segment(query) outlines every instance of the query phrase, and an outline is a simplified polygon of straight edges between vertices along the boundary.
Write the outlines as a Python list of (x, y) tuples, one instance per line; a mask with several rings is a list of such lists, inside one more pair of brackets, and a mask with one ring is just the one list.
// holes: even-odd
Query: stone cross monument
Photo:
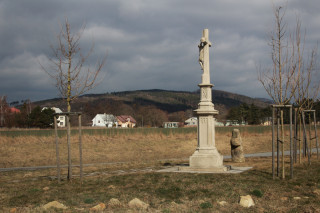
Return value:
[(223, 156), (219, 154), (219, 153), (215, 146), (215, 120), (214, 115), (218, 114), (218, 111), (214, 109), (214, 106), (212, 102), (212, 90), (213, 84), (210, 83), (210, 76), (209, 53), (209, 47), (211, 47), (211, 43), (209, 40), (209, 29), (204, 29), (200, 40), (199, 49), (199, 61), (202, 71), (203, 69), (202, 79), (201, 77), (202, 82), (199, 84), (200, 90), (200, 102), (197, 110), (195, 110), (198, 120), (198, 143), (197, 148), (193, 155), (189, 158), (190, 167), (182, 170), (207, 171), (226, 171), (227, 167), (223, 166)]

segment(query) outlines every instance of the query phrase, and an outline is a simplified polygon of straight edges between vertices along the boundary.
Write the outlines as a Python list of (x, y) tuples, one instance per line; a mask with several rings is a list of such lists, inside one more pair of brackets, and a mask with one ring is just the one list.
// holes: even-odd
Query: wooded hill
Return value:
[[(165, 121), (177, 121), (181, 122), (192, 116), (193, 116), (193, 110), (197, 109), (200, 97), (199, 91), (191, 92), (181, 91), (155, 90), (143, 90), (119, 92), (100, 94), (91, 94), (82, 96), (72, 103), (72, 111), (83, 113), (83, 125), (90, 125), (94, 116), (99, 113), (104, 113), (118, 115), (122, 115), (124, 114), (131, 115), (136, 119), (139, 126), (160, 126)], [(263, 108), (269, 105), (269, 103), (242, 95), (232, 93), (218, 90), (213, 90), (213, 103), (215, 104), (215, 108), (219, 111), (218, 119), (225, 119), (229, 109), (234, 106), (238, 106), (243, 103), (256, 105)], [(50, 99), (33, 103), (42, 107), (59, 107), (62, 111), (66, 110), (65, 102), (61, 99)]]

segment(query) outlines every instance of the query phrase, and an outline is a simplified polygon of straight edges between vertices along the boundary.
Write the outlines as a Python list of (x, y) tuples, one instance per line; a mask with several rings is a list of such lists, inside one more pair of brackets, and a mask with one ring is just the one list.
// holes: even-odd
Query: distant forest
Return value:
[[(82, 112), (83, 125), (88, 126), (92, 126), (92, 120), (96, 114), (130, 115), (135, 118), (137, 122), (137, 126), (152, 127), (159, 127), (166, 121), (170, 121), (183, 122), (194, 115), (194, 111), (198, 106), (200, 96), (199, 91), (192, 92), (160, 90), (140, 90), (136, 91), (130, 91), (101, 94), (91, 94), (82, 96), (72, 103), (72, 111), (77, 112)], [(250, 124), (260, 124), (266, 118), (271, 116), (270, 102), (263, 101), (245, 96), (217, 90), (213, 90), (213, 102), (216, 109), (220, 112), (217, 116), (218, 121), (223, 121), (227, 119), (233, 120), (244, 121)], [(26, 101), (21, 105), (16, 106), (21, 110), (21, 115), (9, 116), (7, 114), (6, 121), (9, 126), (23, 127), (30, 125), (30, 114), (37, 106), (41, 107), (57, 107), (64, 111), (66, 110), (65, 102), (58, 98), (31, 103)], [(320, 119), (320, 102), (318, 101), (315, 106), (318, 122)], [(33, 114), (33, 116), (40, 113), (39, 108)], [(29, 121), (28, 125), (25, 124)], [(43, 115), (45, 118), (47, 115)]]

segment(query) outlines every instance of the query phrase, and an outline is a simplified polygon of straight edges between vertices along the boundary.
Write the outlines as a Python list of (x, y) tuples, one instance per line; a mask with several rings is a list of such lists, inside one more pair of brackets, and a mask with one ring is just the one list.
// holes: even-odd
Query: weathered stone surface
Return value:
[(219, 201), (217, 202), (220, 206), (224, 206), (228, 204), (226, 201)]
[(315, 189), (313, 192), (314, 194), (319, 195), (320, 195), (320, 189)]
[(145, 203), (137, 198), (135, 198), (128, 203), (128, 204), (130, 208), (142, 209), (146, 210), (147, 208), (148, 210), (149, 204)]
[(90, 207), (90, 211), (103, 211), (106, 207), (107, 206), (103, 203), (99, 203), (99, 204), (91, 208)]
[(117, 188), (113, 185), (110, 185), (109, 184), (108, 189), (114, 189)]
[(32, 173), (30, 172), (25, 174), (24, 174), (23, 178), (25, 178), (32, 177)]
[(253, 200), (251, 196), (249, 195), (245, 196), (240, 196), (240, 203), (239, 203), (242, 207), (246, 207), (247, 208), (255, 205)]
[(47, 191), (51, 188), (48, 187), (45, 187), (44, 186), (43, 191)]
[(122, 204), (119, 200), (115, 198), (111, 198), (108, 203), (108, 206), (113, 207), (118, 207), (122, 206)]
[(11, 210), (10, 208), (10, 213), (16, 213), (17, 212), (17, 208), (12, 208)]
[(245, 162), (245, 159), (242, 144), (242, 140), (239, 129), (234, 129), (232, 132), (232, 136), (230, 141), (231, 147), (231, 151), (232, 161), (235, 162)]
[(67, 207), (61, 203), (60, 203), (57, 201), (54, 201), (50, 202), (44, 205), (42, 208), (45, 210), (52, 208), (63, 209), (67, 209)]

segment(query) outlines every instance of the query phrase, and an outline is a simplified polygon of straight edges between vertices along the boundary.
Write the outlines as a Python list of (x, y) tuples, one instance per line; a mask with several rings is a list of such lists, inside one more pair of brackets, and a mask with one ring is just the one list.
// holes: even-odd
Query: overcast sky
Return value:
[[(198, 44), (204, 28), (208, 28), (210, 32), (210, 39), (213, 45), (210, 49), (211, 82), (215, 85), (215, 89), (246, 95), (252, 97), (268, 97), (264, 89), (257, 80), (256, 64), (270, 65), (270, 48), (267, 44), (267, 33), (272, 30), (274, 20), (272, 8), (272, 1), (267, 0), (111, 0), (0, 0), (0, 95), (7, 95), (10, 102), (29, 98), (33, 101), (59, 97), (53, 81), (41, 68), (39, 61), (46, 66), (48, 58), (52, 56), (50, 44), (55, 45), (60, 23), (64, 23), (64, 18), (68, 17), (73, 32), (78, 31), (85, 22), (86, 27), (80, 41), (83, 52), (87, 52), (93, 41), (95, 47), (94, 52), (88, 61), (88, 65), (94, 65), (98, 58), (103, 56), (107, 52), (107, 62), (101, 73), (101, 83), (89, 93), (102, 93), (120, 91), (147, 89), (161, 89), (191, 91), (198, 89), (202, 72), (198, 63)], [(286, 16), (289, 31), (294, 25), (296, 15), (300, 16), (303, 26), (307, 31), (308, 44), (316, 44), (320, 37), (320, 5), (319, 0), (288, 0)], [(274, 1), (277, 6), (285, 1)]]

